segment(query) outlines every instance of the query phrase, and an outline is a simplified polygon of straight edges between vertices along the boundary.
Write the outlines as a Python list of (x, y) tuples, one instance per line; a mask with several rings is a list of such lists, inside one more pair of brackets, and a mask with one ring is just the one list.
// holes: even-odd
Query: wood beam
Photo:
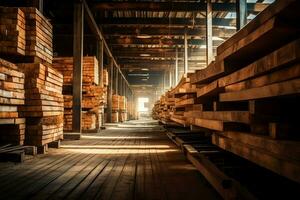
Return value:
[(188, 70), (188, 43), (187, 34), (185, 31), (184, 38), (184, 74), (187, 74)]
[(100, 87), (103, 87), (103, 52), (104, 54), (103, 47), (103, 40), (98, 40), (97, 48), (97, 52), (98, 66), (99, 79), (99, 83)]
[(175, 85), (177, 85), (178, 81), (179, 72), (178, 67), (178, 50), (176, 47), (175, 61)]
[(113, 64), (113, 62), (111, 57), (108, 57), (109, 61), (108, 68), (108, 72), (109, 82), (108, 86), (107, 103), (107, 120), (108, 122), (112, 122), (112, 102), (113, 86), (113, 80), (114, 76), (113, 73), (114, 75), (113, 71), (114, 73), (113, 67), (114, 69)]
[[(149, 44), (154, 45), (171, 45), (169, 46), (176, 45), (184, 45), (185, 40), (183, 39), (168, 39), (150, 38), (145, 39), (137, 38), (116, 38), (112, 39), (108, 39), (109, 44), (112, 45), (120, 45), (118, 44), (127, 45), (145, 45)], [(195, 46), (205, 45), (205, 40), (203, 39), (190, 39), (187, 44), (190, 45), (197, 45)], [(219, 44), (223, 42), (222, 41), (214, 41), (215, 44)]]
[(247, 1), (245, 0), (236, 0), (236, 24), (237, 30), (239, 30), (244, 26), (247, 24)]
[[(161, 12), (168, 11), (172, 11), (193, 12), (206, 11), (206, 4), (197, 2), (111, 2), (105, 1), (107, 2), (93, 2), (92, 6), (94, 10), (110, 10), (127, 11), (131, 10), (140, 11), (157, 11)], [(235, 3), (212, 3), (212, 7), (214, 11), (218, 11), (235, 12)], [(248, 12), (260, 12), (270, 4), (258, 3), (248, 3)]]
[(83, 5), (81, 1), (77, 1), (74, 5), (74, 26), (73, 49), (73, 61), (74, 65), (73, 82), (73, 96), (72, 119), (72, 131), (75, 133), (81, 133), (81, 111), (82, 105), (81, 107), (82, 99), (82, 74), (83, 52), (83, 42), (84, 12)]
[[(170, 27), (179, 26), (183, 27), (188, 26), (196, 27), (201, 26), (205, 26), (206, 20), (203, 18), (198, 18), (194, 19), (188, 18), (166, 18), (168, 17), (160, 18), (138, 18), (134, 17), (130, 18), (129, 17), (123, 18), (117, 18), (113, 17), (115, 18), (97, 18), (97, 22), (103, 26), (112, 26), (119, 25), (117, 26), (124, 25), (128, 26), (131, 25), (135, 26), (140, 25), (148, 25), (154, 26), (158, 25), (161, 26), (161, 25)], [(214, 26), (231, 26), (235, 25), (235, 20), (233, 19), (217, 18), (213, 18), (212, 22)]]
[(206, 18), (206, 62), (207, 66), (212, 62), (214, 58), (213, 53), (213, 48), (212, 31), (212, 17), (213, 13), (211, 0), (207, 0)]

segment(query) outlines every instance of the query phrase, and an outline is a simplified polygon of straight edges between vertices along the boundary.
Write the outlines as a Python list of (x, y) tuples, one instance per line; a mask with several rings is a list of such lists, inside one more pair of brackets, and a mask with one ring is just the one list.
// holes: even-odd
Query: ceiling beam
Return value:
[[(132, 10), (141, 11), (161, 11), (159, 12), (168, 11), (178, 11), (189, 12), (206, 11), (206, 4), (197, 2), (107, 2), (109, 1), (104, 2), (94, 1), (91, 6), (95, 10), (109, 10), (128, 11)], [(235, 3), (213, 3), (212, 7), (213, 11), (220, 11), (235, 12)], [(257, 3), (248, 3), (247, 6), (249, 12), (259, 12), (266, 8), (269, 4)]]
[[(121, 45), (119, 44), (126, 45), (130, 45), (134, 44), (141, 45), (145, 45), (149, 44), (156, 45), (171, 45), (169, 46), (176, 45), (184, 45), (184, 40), (182, 39), (162, 39), (154, 38), (156, 39), (150, 38), (145, 39), (137, 38), (116, 38), (114, 39), (109, 39), (107, 40), (110, 45)], [(188, 42), (189, 45), (205, 45), (205, 39), (189, 39)], [(214, 45), (218, 45), (222, 43), (222, 41), (214, 41)]]
[[(168, 36), (180, 36), (184, 35), (184, 29), (182, 28), (166, 27), (168, 26), (158, 28), (148, 27), (125, 27), (127, 28), (121, 27), (104, 27), (106, 26), (102, 27), (102, 28), (105, 35), (120, 36), (140, 35), (161, 36), (165, 35)], [(235, 29), (227, 29), (223, 28), (213, 27), (213, 35), (216, 36), (223, 38), (228, 38), (232, 36), (236, 31)], [(187, 35), (192, 36), (205, 36), (205, 27), (200, 27), (202, 28), (187, 28)]]
[[(166, 17), (162, 18), (139, 18), (131, 17), (133, 18), (125, 17), (123, 18), (98, 18), (97, 21), (101, 26), (105, 26), (110, 25), (108, 26), (123, 25), (135, 25), (133, 26), (140, 25), (149, 25), (153, 26), (158, 25), (166, 25), (170, 27), (173, 26), (191, 26), (196, 27), (201, 26), (205, 26), (205, 18), (199, 18), (195, 19), (187, 18), (170, 18)], [(235, 19), (213, 18), (213, 22), (212, 20), (214, 26), (235, 26)]]

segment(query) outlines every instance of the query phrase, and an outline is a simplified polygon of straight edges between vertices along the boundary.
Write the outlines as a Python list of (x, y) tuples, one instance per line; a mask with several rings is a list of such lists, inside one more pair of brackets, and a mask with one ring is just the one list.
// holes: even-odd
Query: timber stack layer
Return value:
[(25, 143), (30, 145), (39, 146), (43, 146), (51, 142), (63, 139), (63, 110), (64, 112), (62, 91), (63, 81), (63, 76), (57, 71), (51, 67), (38, 63), (36, 64), (25, 63), (27, 64), (18, 64), (19, 68), (25, 73), (25, 105), (20, 107), (20, 116), (26, 118), (26, 124)]
[[(82, 103), (82, 112), (83, 130), (94, 130), (99, 128), (101, 123), (101, 113), (106, 105), (107, 91), (107, 84), (103, 83), (104, 87), (100, 87), (99, 83), (98, 62), (95, 57), (83, 57), (83, 70)], [(64, 83), (64, 92), (63, 90), (64, 98), (64, 131), (72, 131), (72, 105), (73, 99), (72, 92), (73, 70), (73, 57), (57, 57), (59, 58), (54, 58), (53, 63), (54, 68), (55, 68), (63, 74), (64, 78), (63, 85)]]
[(25, 16), (24, 12), (20, 9), (18, 8), (14, 8), (0, 7), (0, 53), (2, 54), (25, 55), (25, 44), (26, 46), (25, 31), (26, 26), (25, 23)]
[(298, 115), (300, 110), (300, 25), (293, 19), (300, 18), (299, 7), (300, 1), (292, 0), (288, 1), (278, 1), (271, 5), (246, 26), (217, 48), (217, 55), (214, 62), (210, 63), (207, 68), (195, 72), (184, 77), (177, 87), (168, 92), (153, 108), (154, 117), (164, 121), (166, 99), (175, 98), (175, 112), (170, 115), (172, 120), (183, 126), (198, 126), (211, 131), (213, 144), (247, 159), (257, 164), (296, 182), (300, 182), (300, 153), (299, 130), (299, 119)]
[(120, 96), (119, 94), (119, 121), (122, 122), (127, 121), (127, 100), (125, 96)]
[(1, 130), (5, 130), (0, 135), (0, 141), (3, 142), (19, 145), (23, 145), (25, 137), (25, 118), (22, 118), (20, 114), (20, 106), (24, 105), (25, 101), (24, 80), (25, 76), (24, 75), (17, 66), (13, 64), (2, 59), (0, 59), (0, 126)]
[(48, 19), (43, 16), (36, 8), (30, 7), (12, 8), (14, 7), (0, 7), (0, 45), (1, 43), (0, 52), (1, 56), (13, 62), (22, 63), (36, 63), (40, 62), (46, 64), (51, 64), (53, 56), (52, 31), (52, 26)]
[(119, 95), (114, 94), (113, 96), (112, 94), (112, 123), (118, 123), (119, 121)]
[[(63, 103), (62, 88), (63, 78), (61, 74), (51, 67), (53, 50), (52, 47), (52, 26), (49, 22), (36, 8), (26, 7), (19, 8), (7, 7), (0, 7), (0, 41), (1, 45), (0, 50), (0, 57), (8, 60), (16, 64), (8, 64), (4, 61), (1, 62), (1, 107), (4, 107), (8, 114), (3, 114), (1, 125), (7, 127), (7, 134), (15, 134), (11, 139), (6, 138), (3, 142), (32, 145), (42, 147), (51, 142), (62, 139), (63, 111)], [(9, 104), (17, 106), (17, 109), (12, 107), (7, 110)], [(12, 114), (13, 111), (15, 114), (4, 120), (7, 115)]]

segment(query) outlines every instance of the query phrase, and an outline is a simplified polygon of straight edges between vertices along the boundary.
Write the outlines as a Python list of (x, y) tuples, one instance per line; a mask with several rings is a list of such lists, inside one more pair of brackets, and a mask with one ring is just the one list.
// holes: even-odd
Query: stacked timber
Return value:
[(109, 82), (108, 81), (108, 72), (105, 68), (103, 71), (103, 84), (104, 86), (108, 86)]
[(25, 23), (25, 15), (23, 11), (21, 9), (17, 8), (0, 7), (0, 52), (1, 54), (10, 55), (25, 55), (25, 44), (26, 46), (25, 31), (26, 26)]
[(37, 57), (39, 62), (40, 61), (51, 64), (52, 62), (53, 57), (52, 30), (52, 26), (51, 24), (45, 16), (39, 11), (36, 8), (32, 7), (23, 7), (22, 10), (25, 14), (26, 24), (26, 43), (25, 52), (26, 56), (29, 56), (35, 58), (34, 62), (38, 61), (36, 59)]
[(24, 64), (18, 64), (19, 68), (25, 73), (25, 105), (20, 107), (20, 116), (26, 118), (26, 124), (25, 143), (30, 145), (39, 146), (43, 146), (53, 141), (63, 139), (63, 113), (64, 109), (63, 104), (63, 97), (62, 93), (63, 77), (60, 73), (51, 67), (36, 63), (28, 63)]
[(119, 95), (114, 94), (113, 96), (112, 94), (112, 123), (118, 123), (119, 121)]
[(25, 135), (25, 118), (22, 118), (19, 112), (20, 106), (25, 105), (24, 77), (25, 79), (24, 73), (21, 72), (16, 65), (13, 64), (2, 59), (0, 59), (0, 126), (1, 130), (0, 139), (0, 143), (22, 144), (24, 143)]
[(190, 76), (190, 83), (196, 86), (196, 98), (198, 107), (188, 111), (184, 111), (184, 115), (191, 125), (197, 126), (212, 131), (212, 142), (219, 147), (236, 154), (289, 179), (300, 182), (299, 134), (295, 134), (300, 131), (298, 118), (300, 94), (300, 26), (294, 19), (299, 17), (300, 2), (295, 0), (277, 1), (259, 15), (231, 38), (218, 47), (215, 61), (209, 64), (207, 68), (197, 71)]
[(158, 101), (154, 111), (152, 112), (156, 113), (156, 118), (158, 118), (161, 123), (166, 124), (170, 123), (171, 121), (171, 115), (173, 114), (175, 106), (175, 100), (174, 95), (171, 90), (165, 93), (167, 94), (161, 96), (159, 101)]
[(119, 121), (122, 122), (126, 121), (127, 119), (127, 100), (125, 96), (119, 96)]
[[(83, 76), (82, 83), (83, 81), (82, 90), (82, 117), (83, 125), (82, 127), (84, 131), (92, 131), (99, 128), (101, 124), (102, 111), (106, 104), (107, 94), (107, 86), (102, 87), (99, 85), (98, 62), (95, 57), (83, 57)], [(63, 74), (64, 78), (63, 82), (64, 86), (64, 92), (63, 90), (64, 98), (64, 106), (65, 110), (64, 117), (64, 131), (72, 131), (72, 105), (73, 99), (72, 92), (73, 70), (73, 57), (58, 57), (53, 59), (53, 66), (59, 71)]]

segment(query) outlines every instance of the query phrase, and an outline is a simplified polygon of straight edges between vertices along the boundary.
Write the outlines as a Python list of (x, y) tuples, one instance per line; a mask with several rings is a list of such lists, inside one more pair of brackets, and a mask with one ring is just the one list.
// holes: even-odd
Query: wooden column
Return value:
[(82, 74), (83, 52), (83, 37), (84, 15), (83, 6), (82, 2), (78, 1), (74, 4), (74, 25), (73, 48), (73, 61), (74, 65), (73, 80), (73, 102), (72, 113), (73, 111), (72, 118), (72, 129), (74, 133), (81, 133), (81, 114), (82, 92)]
[[(103, 40), (98, 39), (100, 40), (98, 40), (97, 51), (98, 66), (99, 82), (99, 86), (103, 88), (104, 84), (103, 86), (103, 52), (104, 54), (103, 49)], [(105, 123), (104, 118), (104, 108), (102, 107), (100, 111), (101, 118), (100, 127), (100, 128), (104, 128), (103, 127)]]
[(117, 95), (119, 95), (118, 86), (119, 82), (118, 78), (119, 79), (118, 69), (116, 67), (115, 70), (115, 80), (114, 78), (115, 84), (115, 88), (114, 88), (116, 96)]
[(184, 40), (184, 74), (187, 74), (188, 72), (188, 43), (187, 36), (187, 32), (185, 29)]
[(104, 54), (103, 47), (103, 40), (99, 40), (98, 44), (98, 48), (97, 48), (98, 50), (97, 55), (98, 53), (97, 57), (98, 61), (98, 66), (99, 80), (99, 84), (102, 88), (103, 86), (103, 52)]
[(245, 0), (236, 0), (236, 22), (237, 30), (239, 30), (244, 26), (247, 24), (247, 1)]
[(107, 121), (110, 122), (112, 121), (112, 102), (113, 86), (113, 82), (114, 82), (113, 80), (114, 76), (113, 74), (114, 70), (112, 58), (110, 56), (109, 61), (108, 69), (109, 77), (108, 92), (107, 96), (108, 100), (107, 98)]
[(213, 51), (212, 31), (212, 5), (211, 0), (207, 0), (206, 17), (206, 62), (207, 66), (214, 60)]
[(169, 72), (169, 88), (173, 87), (172, 86), (172, 71), (170, 67)]
[(175, 85), (177, 85), (178, 81), (179, 70), (178, 69), (178, 50), (176, 47), (176, 51), (175, 64)]

